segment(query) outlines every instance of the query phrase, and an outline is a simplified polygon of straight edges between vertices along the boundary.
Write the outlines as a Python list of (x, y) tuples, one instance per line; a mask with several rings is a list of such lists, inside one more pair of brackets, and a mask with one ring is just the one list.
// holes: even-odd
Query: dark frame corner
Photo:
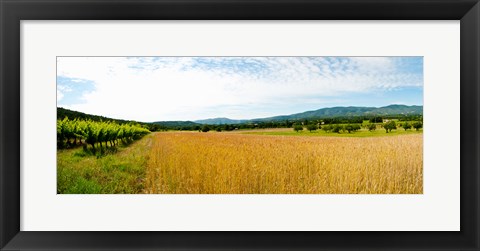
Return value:
[[(480, 250), (479, 186), (480, 182), (479, 158), (480, 154), (479, 138), (480, 78), (480, 5), (477, 0), (287, 0), (125, 0), (0, 0), (0, 174), (0, 249), (11, 250), (32, 249), (36, 250), (73, 249), (105, 250), (128, 249), (136, 250), (153, 249), (308, 249), (323, 250), (327, 249), (426, 250)], [(215, 20), (333, 20), (461, 20), (461, 212), (461, 231), (457, 232), (24, 232), (20, 231), (20, 20), (145, 20), (149, 19), (194, 20), (200, 19)]]

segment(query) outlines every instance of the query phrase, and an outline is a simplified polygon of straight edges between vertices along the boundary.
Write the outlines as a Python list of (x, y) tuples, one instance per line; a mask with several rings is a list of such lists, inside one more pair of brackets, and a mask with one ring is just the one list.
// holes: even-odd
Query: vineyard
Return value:
[(366, 121), (362, 123), (314, 124), (310, 123), (298, 124), (283, 128), (243, 130), (235, 128), (224, 131), (216, 125), (205, 125), (195, 131), (186, 132), (181, 130), (156, 132), (152, 125), (131, 121), (116, 120), (100, 117), (96, 118), (59, 116), (57, 122), (57, 194), (98, 194), (119, 193), (136, 194), (140, 193), (163, 194), (419, 194), (423, 193), (423, 127), (420, 121), (401, 121), (396, 120), (380, 123)]
[(121, 142), (126, 143), (136, 140), (149, 133), (150, 131), (138, 125), (132, 124), (123, 124), (121, 125), (114, 122), (99, 122), (88, 120), (69, 120), (67, 117), (62, 120), (57, 120), (57, 148), (68, 148), (80, 145), (82, 145), (86, 151), (89, 145), (91, 146), (91, 150), (94, 154), (98, 150), (103, 151), (104, 147), (106, 148), (110, 147), (114, 147)]

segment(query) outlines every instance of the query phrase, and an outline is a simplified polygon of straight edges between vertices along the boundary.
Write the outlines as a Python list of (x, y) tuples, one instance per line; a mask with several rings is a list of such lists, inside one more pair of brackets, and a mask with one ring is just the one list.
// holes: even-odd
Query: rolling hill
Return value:
[(153, 122), (150, 124), (154, 124), (170, 128), (185, 127), (201, 126), (203, 124), (193, 122), (191, 121), (156, 121), (158, 122)]
[(337, 117), (369, 116), (401, 115), (423, 115), (423, 106), (415, 106), (399, 105), (395, 104), (391, 105), (377, 108), (378, 107), (356, 107), (352, 106), (346, 107), (338, 107), (324, 108), (312, 111), (308, 111), (301, 113), (264, 118), (252, 119), (252, 121), (270, 121), (287, 120), (310, 119), (332, 118)]
[(200, 124), (210, 124), (214, 125), (225, 124), (239, 124), (245, 122), (249, 120), (235, 120), (227, 118), (210, 118), (212, 119), (199, 120), (193, 121)]
[(57, 107), (57, 119), (61, 120), (65, 118), (66, 117), (71, 120), (76, 119), (82, 120), (103, 121), (111, 121), (116, 123), (121, 124), (132, 122), (137, 122), (135, 121), (123, 120), (119, 119), (115, 119), (102, 116), (88, 114), (81, 112), (75, 111), (60, 107)]
[[(311, 119), (317, 119), (341, 117), (354, 117), (365, 116), (369, 117), (376, 116), (392, 116), (423, 115), (423, 106), (411, 106), (395, 104), (383, 107), (357, 107), (353, 106), (345, 107), (336, 107), (326, 108), (294, 114), (246, 120), (235, 120), (223, 117), (219, 118), (215, 118), (193, 121), (159, 121), (150, 123), (138, 122), (137, 123), (148, 125), (156, 125), (171, 128), (191, 127), (200, 126), (204, 124), (214, 125), (237, 124), (276, 121)], [(124, 123), (135, 122), (124, 120), (114, 119), (101, 116), (92, 115), (57, 107), (57, 118), (62, 120), (65, 116), (71, 119), (88, 119), (96, 121), (114, 121), (121, 124)]]

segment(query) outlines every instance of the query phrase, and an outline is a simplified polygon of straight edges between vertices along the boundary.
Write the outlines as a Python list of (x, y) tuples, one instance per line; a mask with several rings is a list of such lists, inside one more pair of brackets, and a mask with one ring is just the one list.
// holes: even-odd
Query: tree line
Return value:
[(301, 124), (307, 126), (313, 124), (329, 125), (342, 124), (361, 124), (365, 121), (369, 121), (371, 123), (383, 123), (384, 120), (389, 119), (395, 119), (400, 122), (415, 121), (421, 122), (423, 119), (423, 115), (406, 115), (402, 114), (392, 115), (341, 116), (328, 118), (294, 119), (290, 119), (269, 121), (260, 120), (234, 124), (222, 124), (218, 125), (208, 124), (209, 125), (200, 124), (188, 121), (179, 121), (157, 122), (149, 123), (115, 119), (94, 115), (87, 114), (58, 107), (57, 110), (57, 119), (62, 120), (66, 118), (88, 121), (103, 122), (112, 122), (120, 125), (127, 124), (134, 124), (143, 127), (151, 132), (173, 130), (198, 131), (229, 131), (245, 129), (289, 128), (293, 128), (294, 125)]
[(301, 124), (306, 126), (312, 124), (320, 124), (324, 125), (337, 124), (361, 124), (365, 121), (369, 121), (371, 123), (381, 123), (387, 119), (395, 119), (401, 122), (406, 121), (417, 121), (421, 122), (424, 118), (420, 115), (413, 115), (409, 116), (403, 115), (401, 116), (367, 116), (345, 117), (326, 118), (318, 119), (301, 119), (293, 120), (271, 121), (252, 121), (244, 123), (232, 124), (226, 124), (214, 125), (210, 124), (184, 125), (173, 126), (155, 125), (158, 128), (150, 128), (150, 131), (182, 130), (189, 131), (229, 131), (241, 129), (257, 129), (280, 128), (292, 128), (296, 125)]
[[(302, 124), (295, 124), (292, 129), (297, 132), (303, 131), (306, 128), (308, 131), (313, 132), (320, 129), (326, 132), (331, 132), (335, 133), (346, 132), (350, 133), (352, 132), (359, 131), (362, 127), (362, 124), (328, 124), (324, 125), (318, 124), (309, 124), (305, 126)], [(414, 121), (412, 122), (406, 121), (397, 124), (395, 121), (392, 120), (382, 124), (373, 123), (369, 123), (363, 126), (363, 127), (369, 131), (373, 131), (377, 129), (378, 126), (382, 127), (388, 133), (394, 130), (398, 127), (402, 127), (406, 131), (413, 128), (417, 131), (423, 128), (423, 122), (419, 121)]]

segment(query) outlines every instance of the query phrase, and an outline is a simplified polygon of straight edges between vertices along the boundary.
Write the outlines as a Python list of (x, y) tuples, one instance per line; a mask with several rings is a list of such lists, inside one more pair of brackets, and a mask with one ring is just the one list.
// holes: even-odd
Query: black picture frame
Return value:
[[(480, 250), (479, 219), (479, 172), (479, 152), (480, 48), (480, 5), (477, 0), (175, 0), (0, 0), (0, 56), (0, 215), (0, 250), (61, 250), (65, 249), (88, 250), (162, 250), (166, 249), (241, 250), (263, 249), (328, 250)], [(20, 20), (147, 20), (151, 19), (188, 20), (403, 20), (461, 20), (461, 150), (461, 231), (451, 232), (30, 232), (20, 231), (20, 111)]]

